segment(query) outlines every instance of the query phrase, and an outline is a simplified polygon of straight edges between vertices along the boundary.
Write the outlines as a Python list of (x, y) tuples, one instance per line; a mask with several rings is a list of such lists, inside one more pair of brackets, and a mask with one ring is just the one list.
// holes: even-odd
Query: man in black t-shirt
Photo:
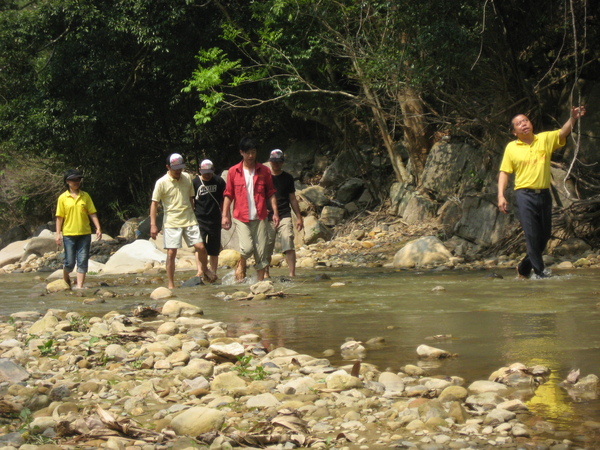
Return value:
[[(280, 241), (281, 250), (285, 255), (289, 270), (289, 277), (295, 277), (296, 255), (294, 244), (294, 234), (291, 211), (293, 211), (296, 217), (296, 229), (299, 231), (303, 229), (303, 221), (297, 199), (296, 200), (294, 181), (292, 175), (282, 170), (284, 159), (283, 153), (280, 149), (276, 149), (271, 152), (269, 160), (273, 181), (276, 191), (276, 198), (280, 221), (277, 227), (274, 227), (272, 222), (269, 222), (269, 237), (267, 247), (267, 253), (270, 262), (277, 238)], [(267, 267), (266, 275), (268, 276), (269, 272), (269, 268)], [(269, 209), (269, 220), (272, 213)]]
[[(194, 200), (194, 211), (199, 225), (201, 236), (208, 254), (210, 270), (216, 275), (218, 263), (218, 258), (221, 247), (221, 210), (223, 202), (223, 195), (225, 188), (225, 181), (219, 176), (214, 174), (214, 168), (213, 164), (210, 160), (206, 159), (200, 163), (200, 174), (193, 179), (193, 184), (195, 193)], [(204, 274), (198, 272), (197, 276), (204, 277)], [(197, 252), (195, 257), (198, 258)]]

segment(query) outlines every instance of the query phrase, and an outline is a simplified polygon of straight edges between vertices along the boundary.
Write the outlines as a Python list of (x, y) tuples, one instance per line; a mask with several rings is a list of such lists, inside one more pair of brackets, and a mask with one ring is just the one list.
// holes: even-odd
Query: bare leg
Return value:
[(246, 261), (242, 256), (236, 265), (235, 274), (236, 281), (242, 281), (246, 276)]
[(63, 268), (63, 280), (67, 283), (70, 288), (71, 286), (70, 271), (66, 268)]
[(272, 259), (272, 257), (269, 257), (268, 261), (268, 265), (265, 268), (265, 273), (264, 277), (268, 279), (269, 277), (270, 279), (270, 267)]
[(290, 250), (286, 252), (285, 252), (287, 263), (289, 270), (289, 276), (291, 277), (295, 277), (296, 258), (296, 254), (295, 250)]
[(199, 243), (195, 245), (198, 276), (202, 276), (202, 274), (206, 277), (209, 282), (215, 281), (216, 275), (208, 267), (208, 256), (206, 250), (203, 243)]
[(76, 276), (77, 280), (77, 287), (78, 289), (82, 289), (86, 276), (86, 274), (84, 273), (77, 272)]
[(174, 283), (175, 261), (177, 253), (177, 249), (167, 249), (167, 253), (166, 268), (168, 279), (168, 288), (171, 289), (175, 288)]
[(264, 268), (262, 269), (257, 269), (257, 279), (259, 282), (264, 280), (265, 274), (266, 269)]
[(218, 256), (214, 255), (210, 255), (209, 258), (209, 265), (211, 270), (215, 275), (217, 274), (218, 262)]

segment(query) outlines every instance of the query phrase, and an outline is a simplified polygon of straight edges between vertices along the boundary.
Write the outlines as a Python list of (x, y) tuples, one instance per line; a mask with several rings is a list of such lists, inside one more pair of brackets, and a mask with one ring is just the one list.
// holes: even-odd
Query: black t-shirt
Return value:
[[(275, 194), (277, 202), (279, 217), (282, 218), (291, 217), (291, 209), (289, 199), (289, 195), (295, 193), (295, 189), (293, 176), (284, 171), (281, 174), (272, 176), (274, 186), (276, 190), (276, 194)], [(272, 213), (270, 209), (270, 203), (269, 206), (269, 217), (271, 217)]]
[(221, 224), (221, 208), (223, 201), (223, 195), (226, 184), (222, 178), (214, 174), (210, 181), (202, 181), (199, 175), (193, 179), (193, 183), (195, 194), (195, 214), (199, 224), (207, 227), (216, 226)]

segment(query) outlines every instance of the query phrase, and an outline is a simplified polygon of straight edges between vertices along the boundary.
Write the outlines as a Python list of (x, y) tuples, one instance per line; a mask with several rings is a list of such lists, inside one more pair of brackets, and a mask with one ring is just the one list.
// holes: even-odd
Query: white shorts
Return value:
[(202, 241), (198, 224), (193, 226), (176, 228), (163, 228), (164, 244), (164, 249), (178, 249), (182, 247), (182, 236), (188, 246), (192, 246)]

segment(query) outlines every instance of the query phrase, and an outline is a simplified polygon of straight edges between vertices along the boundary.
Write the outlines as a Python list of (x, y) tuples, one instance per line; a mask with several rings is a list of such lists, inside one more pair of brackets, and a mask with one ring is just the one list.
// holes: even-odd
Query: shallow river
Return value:
[[(249, 290), (249, 286), (228, 284), (176, 289), (177, 299), (201, 306), (206, 317), (228, 323), (231, 336), (254, 332), (276, 346), (283, 346), (318, 357), (325, 349), (334, 349), (337, 354), (329, 359), (336, 365), (346, 364), (339, 354), (340, 345), (349, 337), (363, 341), (382, 336), (386, 341), (381, 348), (368, 350), (365, 362), (396, 371), (406, 364), (417, 364), (416, 348), (421, 344), (428, 344), (459, 355), (428, 367), (431, 373), (462, 376), (469, 383), (478, 379), (487, 379), (492, 372), (503, 366), (518, 362), (531, 366), (541, 364), (553, 370), (550, 380), (538, 388), (535, 397), (528, 402), (529, 407), (551, 421), (568, 436), (589, 432), (590, 428), (579, 428), (586, 421), (600, 422), (600, 400), (574, 403), (557, 384), (574, 368), (580, 368), (582, 376), (592, 373), (600, 375), (600, 309), (596, 305), (600, 300), (599, 272), (595, 269), (558, 273), (551, 279), (517, 281), (513, 271), (496, 270), (504, 279), (489, 278), (490, 272), (424, 272), (343, 268), (303, 272), (292, 282), (275, 281), (276, 289), (285, 291), (289, 296), (262, 301), (225, 302), (217, 293)], [(67, 309), (97, 316), (114, 309), (126, 314), (137, 303), (152, 304), (147, 295), (158, 285), (132, 285), (133, 277), (122, 279), (89, 277), (90, 296), (100, 280), (107, 282), (115, 293), (139, 295), (108, 300), (102, 305), (82, 306), (81, 299), (70, 293), (39, 297), (45, 283), (36, 282), (32, 273), (0, 276), (0, 316), (26, 310)], [(431, 341), (426, 338), (435, 335), (452, 335), (448, 340)], [(332, 280), (315, 281), (315, 274), (327, 273)], [(271, 274), (276, 280), (285, 273), (274, 269)], [(184, 279), (193, 272), (177, 273), (177, 279)], [(442, 286), (446, 290), (433, 292), (435, 286)], [(226, 281), (232, 276), (221, 271)], [(336, 282), (345, 286), (331, 287)]]

